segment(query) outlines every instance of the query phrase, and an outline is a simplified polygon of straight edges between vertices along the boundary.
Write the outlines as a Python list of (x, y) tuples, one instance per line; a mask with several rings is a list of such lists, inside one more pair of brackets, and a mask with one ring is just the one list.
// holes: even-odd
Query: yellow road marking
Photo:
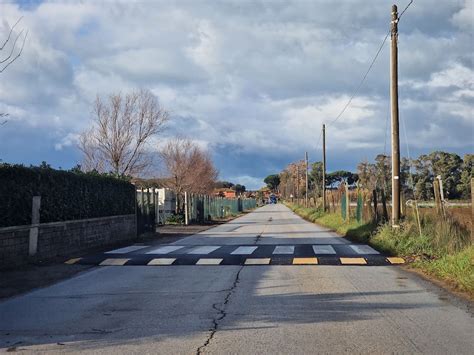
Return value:
[(387, 257), (387, 260), (392, 264), (404, 264), (405, 262), (406, 261), (402, 258), (398, 257)]
[(247, 258), (245, 262), (245, 265), (268, 265), (270, 262), (270, 258)]
[(152, 259), (147, 265), (154, 266), (167, 265), (171, 265), (177, 259), (175, 258), (154, 258), (156, 259)]
[(110, 259), (106, 259), (99, 264), (99, 265), (104, 266), (123, 266), (126, 262), (130, 260), (131, 259), (125, 258), (108, 258)]
[(364, 258), (350, 257), (341, 257), (340, 260), (341, 264), (350, 265), (363, 265), (367, 264), (366, 260)]
[(76, 263), (83, 258), (73, 258), (68, 260), (64, 263), (67, 264), (71, 265)]
[(224, 259), (220, 258), (202, 258), (197, 261), (196, 265), (219, 265), (222, 261)]
[(318, 259), (315, 257), (311, 257), (307, 258), (294, 258), (293, 261), (293, 265), (314, 265), (318, 264)]

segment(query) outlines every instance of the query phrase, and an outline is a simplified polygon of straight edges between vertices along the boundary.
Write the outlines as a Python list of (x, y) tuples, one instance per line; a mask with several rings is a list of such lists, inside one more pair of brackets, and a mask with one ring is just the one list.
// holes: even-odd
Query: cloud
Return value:
[[(218, 2), (205, 0), (197, 2), (106, 2), (84, 1), (78, 3), (47, 1), (24, 7), (11, 3), (2, 4), (0, 19), (0, 39), (6, 28), (23, 15), (22, 24), (31, 31), (23, 56), (0, 77), (0, 111), (10, 112), (9, 128), (0, 128), (0, 151), (5, 159), (18, 162), (37, 163), (42, 160), (65, 167), (77, 164), (79, 154), (73, 143), (78, 134), (90, 124), (92, 103), (96, 95), (145, 87), (152, 90), (172, 116), (166, 132), (156, 142), (162, 142), (177, 134), (195, 139), (212, 152), (222, 177), (254, 187), (268, 174), (278, 172), (288, 163), (303, 156), (306, 150), (316, 159), (320, 154), (318, 143), (322, 123), (329, 123), (336, 117), (353, 92), (388, 30), (391, 4), (377, 1), (368, 5), (363, 0), (339, 1), (232, 1)], [(473, 105), (472, 1), (452, 1), (416, 0), (401, 19), (399, 41), (400, 115), (406, 126), (408, 141), (413, 154), (434, 149), (450, 149), (462, 154), (473, 150)], [(370, 159), (387, 148), (389, 108), (389, 47), (387, 43), (352, 104), (340, 119), (327, 127), (328, 164), (330, 169), (354, 169), (358, 161), (364, 158)], [(23, 140), (36, 142), (40, 149), (30, 144), (19, 144)]]

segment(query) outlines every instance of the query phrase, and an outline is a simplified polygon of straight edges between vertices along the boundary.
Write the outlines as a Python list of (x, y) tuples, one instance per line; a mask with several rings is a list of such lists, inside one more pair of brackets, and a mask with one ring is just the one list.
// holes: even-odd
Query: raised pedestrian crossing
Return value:
[(258, 245), (180, 245), (171, 244), (155, 246), (137, 245), (121, 248), (90, 256), (75, 258), (66, 261), (67, 264), (88, 264), (106, 266), (141, 265), (159, 266), (174, 265), (316, 265), (364, 265), (369, 266), (403, 264), (404, 260), (400, 258), (388, 257), (381, 254), (376, 250), (367, 245), (359, 244), (330, 244)]

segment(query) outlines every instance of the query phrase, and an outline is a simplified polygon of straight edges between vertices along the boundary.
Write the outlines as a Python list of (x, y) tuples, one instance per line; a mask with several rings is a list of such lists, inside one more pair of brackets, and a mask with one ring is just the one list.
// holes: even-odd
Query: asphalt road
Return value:
[[(201, 265), (125, 266), (99, 266), (55, 285), (0, 302), (0, 351), (113, 353), (168, 354), (264, 354), (383, 353), (474, 354), (474, 318), (468, 304), (456, 300), (443, 291), (396, 266), (310, 265)], [(254, 245), (260, 248), (271, 246), (332, 245), (336, 248), (347, 247), (348, 242), (334, 234), (304, 221), (280, 204), (261, 208), (229, 223), (181, 240), (171, 245), (183, 247), (210, 246), (234, 247)], [(149, 246), (129, 253), (109, 253), (110, 257), (130, 257), (154, 249)], [(208, 254), (218, 253), (210, 248)]]

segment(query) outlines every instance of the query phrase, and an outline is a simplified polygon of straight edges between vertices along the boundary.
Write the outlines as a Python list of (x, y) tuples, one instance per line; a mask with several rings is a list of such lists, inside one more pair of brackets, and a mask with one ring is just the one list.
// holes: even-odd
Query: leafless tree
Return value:
[[(1, 73), (16, 60), (19, 58), (22, 53), (26, 40), (28, 34), (28, 30), (25, 31), (24, 29), (17, 33), (13, 32), (15, 28), (20, 22), (22, 18), (21, 16), (14, 25), (9, 29), (8, 34), (4, 42), (1, 44), (0, 49), (2, 56), (0, 59), (0, 73)], [(19, 40), (23, 43), (19, 48), (17, 44)], [(6, 51), (6, 55), (4, 57), (4, 51)]]
[(185, 191), (186, 192), (204, 194), (211, 193), (218, 175), (217, 171), (208, 152), (200, 147), (194, 142), (186, 138), (178, 137), (167, 143), (164, 148), (160, 150), (160, 155), (163, 161), (168, 177), (167, 182), (167, 186), (175, 191), (178, 201)]
[(147, 153), (147, 146), (151, 138), (160, 132), (169, 118), (169, 113), (160, 106), (156, 97), (148, 90), (140, 90), (124, 95), (120, 93), (111, 95), (106, 98), (97, 96), (94, 106), (95, 121), (93, 126), (81, 134), (79, 141), (79, 147), (83, 153), (82, 168), (87, 171), (94, 170), (101, 172), (111, 171), (117, 175), (136, 176), (144, 172), (151, 162), (151, 154)]
[[(28, 34), (28, 30), (25, 31), (24, 29), (17, 33), (13, 32), (15, 28), (20, 22), (22, 18), (21, 16), (14, 25), (8, 30), (8, 34), (3, 42), (0, 46), (0, 73), (4, 72), (13, 62), (19, 58), (23, 51), (26, 40)], [(8, 113), (0, 113), (0, 127), (7, 123), (7, 119)], [(17, 43), (22, 41), (21, 47), (18, 47)]]

